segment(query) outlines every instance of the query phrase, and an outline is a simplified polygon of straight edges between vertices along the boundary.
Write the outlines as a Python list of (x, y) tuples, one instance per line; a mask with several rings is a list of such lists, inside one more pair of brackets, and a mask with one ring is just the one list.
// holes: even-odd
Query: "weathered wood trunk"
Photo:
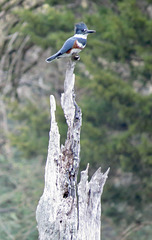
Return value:
[(69, 61), (67, 68), (64, 86), (64, 92), (61, 97), (61, 104), (66, 120), (68, 127), (67, 138), (65, 142), (65, 145), (60, 147), (60, 136), (59, 131), (55, 117), (56, 105), (54, 97), (50, 95), (51, 115), (51, 124), (49, 138), (48, 155), (45, 170), (45, 185), (43, 194), (37, 207), (36, 216), (39, 234), (39, 240), (100, 240), (101, 210), (101, 205), (100, 200), (104, 185), (107, 177), (108, 171), (104, 174), (102, 174), (100, 169), (97, 170), (88, 183), (88, 172), (89, 164), (85, 171), (81, 172), (81, 179), (77, 188), (77, 177), (80, 160), (79, 153), (80, 155), (80, 133), (82, 117), (81, 110), (75, 100), (74, 87), (75, 77), (73, 73), (74, 72), (75, 62)]

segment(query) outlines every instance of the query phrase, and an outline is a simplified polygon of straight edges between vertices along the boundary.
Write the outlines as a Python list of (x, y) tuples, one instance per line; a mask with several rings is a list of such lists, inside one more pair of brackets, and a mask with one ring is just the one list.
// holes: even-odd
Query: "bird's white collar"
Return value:
[(74, 37), (78, 38), (87, 39), (87, 33), (86, 35), (80, 34), (75, 34)]

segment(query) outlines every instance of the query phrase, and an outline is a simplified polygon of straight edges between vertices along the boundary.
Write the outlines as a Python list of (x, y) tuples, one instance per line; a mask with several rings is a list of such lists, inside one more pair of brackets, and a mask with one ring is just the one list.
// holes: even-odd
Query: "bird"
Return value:
[(76, 24), (75, 25), (74, 32), (74, 36), (71, 37), (67, 39), (59, 51), (45, 60), (47, 61), (45, 62), (49, 63), (56, 59), (64, 57), (70, 57), (74, 56), (74, 60), (79, 60), (80, 58), (78, 54), (83, 48), (85, 48), (87, 42), (87, 38), (88, 34), (93, 33), (96, 31), (94, 30), (88, 30), (88, 29), (85, 23), (81, 22)]

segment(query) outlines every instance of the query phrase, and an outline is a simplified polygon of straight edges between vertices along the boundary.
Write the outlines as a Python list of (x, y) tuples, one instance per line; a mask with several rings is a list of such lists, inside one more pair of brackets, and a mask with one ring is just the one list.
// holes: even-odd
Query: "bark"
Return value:
[(101, 173), (100, 167), (91, 178), (90, 182), (88, 182), (88, 172), (89, 164), (85, 171), (81, 172), (81, 179), (77, 189), (77, 177), (80, 160), (80, 133), (82, 118), (81, 110), (75, 100), (74, 88), (75, 78), (74, 73), (75, 62), (70, 60), (67, 67), (66, 75), (64, 85), (64, 92), (61, 97), (61, 104), (66, 120), (68, 127), (67, 138), (65, 142), (65, 145), (60, 147), (60, 136), (58, 126), (55, 117), (56, 105), (54, 97), (50, 95), (51, 115), (51, 124), (49, 138), (48, 155), (45, 170), (45, 182), (44, 191), (37, 207), (36, 216), (38, 225), (39, 237), (40, 240), (96, 240), (100, 240), (101, 210), (101, 206), (100, 199), (107, 176), (109, 170), (104, 174)]

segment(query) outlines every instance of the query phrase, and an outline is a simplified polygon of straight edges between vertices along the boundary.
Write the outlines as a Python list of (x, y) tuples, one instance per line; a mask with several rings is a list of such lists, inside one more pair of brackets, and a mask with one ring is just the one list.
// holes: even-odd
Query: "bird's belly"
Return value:
[(58, 57), (59, 58), (63, 58), (61, 57), (65, 58), (63, 57), (69, 57), (73, 55), (74, 54), (78, 54), (81, 50), (82, 49), (74, 48), (72, 49), (66, 53), (63, 54)]
[(77, 48), (73, 48), (73, 50), (72, 48), (70, 53), (71, 55), (74, 54), (78, 54), (82, 49)]

